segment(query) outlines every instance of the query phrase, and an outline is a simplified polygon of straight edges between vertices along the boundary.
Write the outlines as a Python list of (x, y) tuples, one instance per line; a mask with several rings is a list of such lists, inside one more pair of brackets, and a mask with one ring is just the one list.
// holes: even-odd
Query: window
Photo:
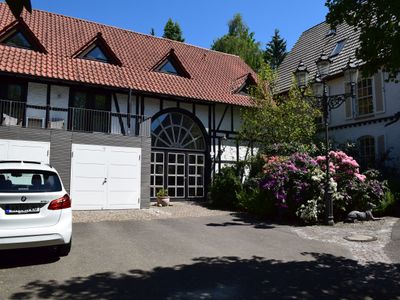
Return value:
[(56, 173), (48, 171), (34, 170), (2, 170), (0, 173), (0, 193), (20, 193), (27, 192), (31, 193), (36, 192), (56, 192), (62, 190), (61, 184), (58, 176)]
[(341, 52), (345, 45), (345, 40), (340, 40), (342, 41), (337, 42), (334, 49), (332, 51), (330, 57), (332, 57), (336, 56)]
[(22, 32), (18, 31), (12, 34), (4, 39), (2, 42), (4, 44), (9, 46), (27, 49), (33, 50), (33, 46), (32, 45), (25, 36)]
[(359, 153), (359, 161), (362, 167), (366, 168), (374, 166), (375, 162), (375, 141), (374, 137), (370, 136), (363, 136), (358, 139)]
[(111, 119), (110, 113), (111, 109), (111, 98), (109, 94), (96, 92), (74, 90), (76, 91), (72, 91), (70, 106), (72, 107), (71, 112), (71, 120), (70, 126), (73, 126), (73, 130), (92, 132), (109, 132)]
[(110, 60), (104, 52), (99, 46), (95, 46), (95, 47), (82, 57), (82, 58), (92, 60), (99, 61), (107, 63), (110, 63)]
[(357, 87), (357, 115), (361, 116), (364, 115), (373, 113), (373, 95), (372, 80), (373, 79), (369, 78), (367, 79), (363, 79), (358, 82)]
[(326, 36), (327, 37), (332, 36), (336, 34), (336, 29), (334, 28), (332, 28), (328, 30)]
[(179, 75), (178, 71), (177, 70), (174, 66), (170, 60), (167, 60), (166, 62), (159, 67), (158, 71), (161, 72), (177, 75)]

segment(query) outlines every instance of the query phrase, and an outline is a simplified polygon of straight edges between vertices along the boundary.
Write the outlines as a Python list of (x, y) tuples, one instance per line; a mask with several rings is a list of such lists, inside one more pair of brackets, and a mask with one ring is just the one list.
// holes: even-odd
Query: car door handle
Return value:
[(104, 178), (104, 180), (102, 184), (103, 186), (106, 182), (107, 184), (107, 178)]

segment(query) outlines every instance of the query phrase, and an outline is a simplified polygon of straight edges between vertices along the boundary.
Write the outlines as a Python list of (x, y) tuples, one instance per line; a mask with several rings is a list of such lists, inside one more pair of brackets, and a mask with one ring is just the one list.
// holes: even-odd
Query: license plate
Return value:
[(11, 206), (6, 206), (5, 210), (5, 214), (9, 215), (18, 214), (32, 214), (39, 213), (40, 211), (40, 207), (36, 206), (24, 205), (26, 206), (19, 205), (13, 206), (9, 205)]

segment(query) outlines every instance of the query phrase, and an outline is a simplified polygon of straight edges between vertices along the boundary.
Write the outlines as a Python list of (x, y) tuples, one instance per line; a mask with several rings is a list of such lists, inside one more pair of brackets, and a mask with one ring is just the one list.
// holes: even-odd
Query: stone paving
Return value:
[[(368, 264), (369, 262), (382, 263), (393, 263), (385, 253), (384, 248), (390, 241), (392, 229), (398, 218), (386, 217), (378, 221), (373, 221), (353, 223), (338, 223), (333, 226), (317, 226), (295, 227), (290, 229), (293, 231), (299, 236), (306, 239), (317, 240), (330, 243), (334, 243), (348, 248), (351, 252), (354, 258), (362, 264)], [(377, 241), (365, 242), (359, 242), (349, 241), (343, 238), (350, 235), (362, 235), (373, 236), (377, 238)]]
[(195, 202), (172, 202), (170, 206), (164, 207), (159, 207), (152, 203), (149, 209), (115, 210), (84, 211), (73, 211), (73, 223), (80, 223), (97, 222), (106, 221), (117, 221), (140, 220), (147, 220), (171, 218), (194, 217), (199, 217), (223, 215), (227, 215), (232, 212), (217, 210), (212, 210), (200, 205)]

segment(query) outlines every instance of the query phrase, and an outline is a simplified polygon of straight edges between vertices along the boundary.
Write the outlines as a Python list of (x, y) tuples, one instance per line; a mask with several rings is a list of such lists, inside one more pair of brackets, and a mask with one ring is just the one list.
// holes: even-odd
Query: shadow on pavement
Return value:
[(232, 218), (233, 217), (232, 221), (219, 223), (209, 223), (205, 225), (215, 227), (240, 226), (252, 226), (257, 229), (272, 229), (276, 227), (271, 223), (264, 220), (258, 219), (249, 215), (245, 213), (231, 213)]
[(55, 253), (53, 249), (49, 247), (45, 247), (41, 248), (33, 248), (10, 250), (0, 250), (0, 269), (14, 268), (17, 267), (37, 265), (54, 263), (60, 259)]
[(243, 259), (236, 257), (202, 257), (193, 259), (193, 263), (189, 265), (179, 265), (172, 267), (159, 267), (150, 271), (134, 270), (121, 274), (111, 272), (99, 273), (84, 277), (74, 277), (64, 282), (36, 280), (23, 287), (21, 292), (13, 294), (11, 299), (41, 298), (62, 299), (83, 299), (87, 300), (96, 299), (264, 299), (289, 298), (312, 299), (336, 298), (357, 299), (396, 299), (399, 295), (400, 265), (392, 265), (380, 263), (376, 263), (363, 266), (352, 260), (327, 254), (309, 253), (302, 253), (310, 261), (297, 261), (285, 262), (256, 257), (248, 259)]

